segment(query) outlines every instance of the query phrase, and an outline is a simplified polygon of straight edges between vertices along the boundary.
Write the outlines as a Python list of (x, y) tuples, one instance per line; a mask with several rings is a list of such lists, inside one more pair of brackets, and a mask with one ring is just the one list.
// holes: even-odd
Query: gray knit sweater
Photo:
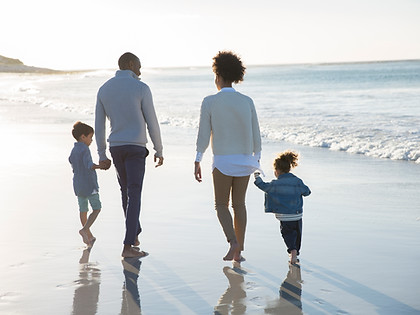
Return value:
[(106, 118), (110, 119), (110, 124), (111, 128), (108, 140), (109, 146), (134, 145), (142, 146), (146, 147), (147, 139), (146, 126), (157, 156), (161, 158), (163, 149), (160, 130), (153, 103), (152, 95), (150, 89), (145, 83), (141, 82), (135, 74), (129, 70), (118, 70), (115, 76), (106, 82), (98, 91), (95, 115), (95, 132), (98, 151), (100, 161), (107, 159), (106, 152)]

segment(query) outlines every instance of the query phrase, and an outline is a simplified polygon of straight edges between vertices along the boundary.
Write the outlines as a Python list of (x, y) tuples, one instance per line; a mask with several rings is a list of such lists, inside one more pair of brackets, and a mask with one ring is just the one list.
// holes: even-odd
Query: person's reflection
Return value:
[(246, 293), (244, 289), (244, 279), (243, 275), (247, 273), (240, 268), (240, 264), (236, 264), (233, 268), (227, 267), (227, 266), (222, 269), (229, 282), (229, 286), (219, 299), (218, 304), (214, 309), (214, 314), (217, 315), (230, 314), (234, 315), (239, 314), (245, 314), (246, 310), (246, 306), (244, 300), (246, 297)]
[(77, 315), (85, 315), (96, 314), (97, 310), (99, 297), (100, 279), (101, 273), (99, 268), (97, 268), (97, 264), (89, 263), (90, 248), (84, 250), (82, 256), (79, 261), (80, 264), (79, 279), (74, 282), (79, 285), (75, 290), (74, 294), (73, 303), (73, 309), (72, 314)]
[(139, 276), (141, 262), (139, 258), (123, 258), (122, 262), (125, 279), (122, 292), (122, 296), (121, 315), (141, 314), (140, 296), (139, 293), (137, 281)]
[(279, 292), (280, 297), (276, 300), (270, 306), (265, 308), (265, 313), (268, 314), (299, 314), (299, 315), (303, 314), (302, 309), (301, 295), (302, 291), (302, 287), (301, 272), (300, 265), (296, 264), (289, 264), (289, 270), (285, 279), (281, 285)]

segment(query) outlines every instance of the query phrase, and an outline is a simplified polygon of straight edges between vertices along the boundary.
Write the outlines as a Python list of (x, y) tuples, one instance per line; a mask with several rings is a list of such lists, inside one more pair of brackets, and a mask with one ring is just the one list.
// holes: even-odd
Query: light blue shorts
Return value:
[(93, 210), (100, 210), (101, 208), (101, 204), (98, 192), (87, 197), (82, 197), (78, 196), (79, 211), (82, 212), (88, 212), (88, 202), (89, 202)]

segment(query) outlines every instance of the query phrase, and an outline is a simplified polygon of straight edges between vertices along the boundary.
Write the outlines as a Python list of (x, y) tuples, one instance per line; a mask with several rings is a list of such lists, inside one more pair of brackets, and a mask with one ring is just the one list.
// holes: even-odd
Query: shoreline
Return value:
[[(25, 73), (30, 74), (66, 74), (91, 72), (107, 70), (115, 71), (118, 69), (110, 68), (86, 69), (60, 70), (26, 65), (22, 64), (8, 64), (0, 63), (0, 73), (21, 74)], [(368, 60), (352, 61), (312, 62), (289, 63), (269, 64), (251, 64), (247, 66), (254, 68), (271, 66), (276, 67), (299, 66), (321, 66), (342, 65), (365, 64), (397, 63), (412, 62), (420, 62), (420, 59), (396, 59), (394, 60)], [(175, 70), (176, 69), (205, 69), (209, 67), (206, 65), (192, 65), (188, 66), (175, 66), (171, 67), (153, 66), (147, 68), (152, 70), (161, 69)]]

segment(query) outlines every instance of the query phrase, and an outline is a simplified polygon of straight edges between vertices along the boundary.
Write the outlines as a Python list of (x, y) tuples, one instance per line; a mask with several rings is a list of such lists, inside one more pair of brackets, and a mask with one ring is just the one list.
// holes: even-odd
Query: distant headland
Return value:
[(18, 59), (9, 58), (4, 56), (0, 55), (0, 73), (42, 73), (49, 74), (58, 73), (62, 73), (63, 71), (56, 70), (45, 68), (36, 67), (30, 66), (25, 65), (23, 62)]

